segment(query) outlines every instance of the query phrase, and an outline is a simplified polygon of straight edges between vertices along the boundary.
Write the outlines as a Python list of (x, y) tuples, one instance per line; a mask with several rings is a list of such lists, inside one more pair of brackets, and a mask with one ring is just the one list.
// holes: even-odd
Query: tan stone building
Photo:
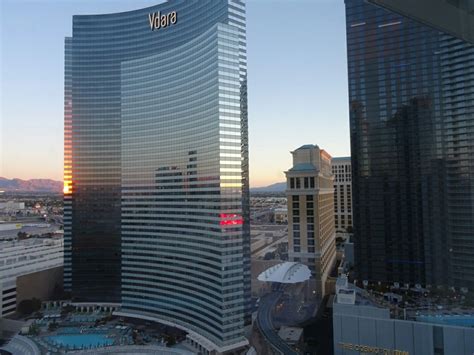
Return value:
[(332, 170), (334, 177), (334, 201), (335, 223), (336, 232), (347, 232), (348, 227), (352, 228), (352, 194), (351, 161), (351, 157), (338, 157), (336, 158), (332, 158), (331, 165), (332, 163)]
[(325, 151), (314, 145), (305, 145), (292, 152), (293, 158), (293, 167), (285, 172), (287, 179), (288, 217), (288, 228), (289, 260), (306, 264), (312, 272), (313, 280), (309, 287), (320, 296), (325, 296), (325, 283), (334, 265), (336, 258), (334, 212), (334, 194), (333, 177), (331, 169), (331, 156)]

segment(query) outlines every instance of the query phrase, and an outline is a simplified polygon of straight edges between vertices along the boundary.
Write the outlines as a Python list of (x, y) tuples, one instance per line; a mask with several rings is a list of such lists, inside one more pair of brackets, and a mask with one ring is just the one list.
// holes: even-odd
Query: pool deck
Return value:
[(115, 346), (104, 348), (87, 350), (73, 351), (68, 352), (68, 354), (92, 354), (96, 355), (107, 354), (139, 354), (180, 355), (197, 355), (197, 352), (186, 350), (179, 348), (173, 347), (153, 346), (155, 345), (143, 346), (132, 345), (128, 346)]
[(416, 321), (435, 324), (441, 324), (454, 326), (465, 327), (474, 327), (474, 314), (470, 313), (434, 313), (430, 314), (421, 314), (416, 317)]

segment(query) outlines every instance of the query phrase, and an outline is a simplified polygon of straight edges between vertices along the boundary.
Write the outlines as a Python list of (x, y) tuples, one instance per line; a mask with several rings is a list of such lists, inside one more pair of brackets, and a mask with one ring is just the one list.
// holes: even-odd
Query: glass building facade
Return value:
[(370, 2), (384, 7), (390, 10), (413, 19), (466, 41), (474, 45), (474, 1), (472, 0), (374, 0), (367, 0)]
[(358, 278), (376, 281), (401, 282), (474, 288), (474, 139), (474, 45), (407, 18), (361, 0), (346, 0), (347, 40), (350, 105), (350, 123), (352, 158), (355, 267)]
[[(73, 16), (73, 37), (66, 39), (65, 135), (70, 138), (65, 145), (65, 176), (65, 238), (68, 246), (65, 259), (65, 283), (76, 300), (120, 302), (122, 313), (165, 322), (185, 329), (200, 343), (220, 352), (245, 344), (244, 327), (250, 320), (250, 250), (248, 166), (245, 5), (243, 0), (174, 0), (144, 9), (114, 14)], [(155, 16), (165, 19), (155, 28)]]

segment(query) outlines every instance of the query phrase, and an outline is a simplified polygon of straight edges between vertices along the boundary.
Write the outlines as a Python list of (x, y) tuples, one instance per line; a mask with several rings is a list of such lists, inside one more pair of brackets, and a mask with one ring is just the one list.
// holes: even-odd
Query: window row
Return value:
[(290, 178), (290, 189), (302, 189), (300, 188), (309, 189), (314, 189), (315, 187), (315, 178), (313, 177), (294, 177)]

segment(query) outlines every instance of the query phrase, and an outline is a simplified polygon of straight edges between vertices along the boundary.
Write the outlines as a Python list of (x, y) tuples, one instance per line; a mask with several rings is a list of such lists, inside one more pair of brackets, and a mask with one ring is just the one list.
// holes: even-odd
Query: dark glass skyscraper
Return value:
[(433, 27), (437, 29), (474, 44), (474, 1), (472, 0), (374, 0), (367, 0), (370, 2), (387, 8), (388, 10), (393, 11)]
[(362, 0), (346, 0), (347, 39), (350, 105), (350, 123), (353, 173), (353, 211), (354, 215), (356, 272), (359, 278), (377, 281), (389, 281), (474, 287), (474, 46), (468, 43)]
[(66, 242), (65, 283), (75, 300), (122, 303), (121, 314), (159, 321), (186, 329), (189, 337), (209, 351), (223, 352), (245, 344), (244, 324), (249, 322), (250, 272), (250, 240), (249, 225), (245, 3), (241, 0), (173, 0), (147, 8), (117, 14), (73, 16), (73, 37), (66, 39), (65, 148), (65, 235)]

